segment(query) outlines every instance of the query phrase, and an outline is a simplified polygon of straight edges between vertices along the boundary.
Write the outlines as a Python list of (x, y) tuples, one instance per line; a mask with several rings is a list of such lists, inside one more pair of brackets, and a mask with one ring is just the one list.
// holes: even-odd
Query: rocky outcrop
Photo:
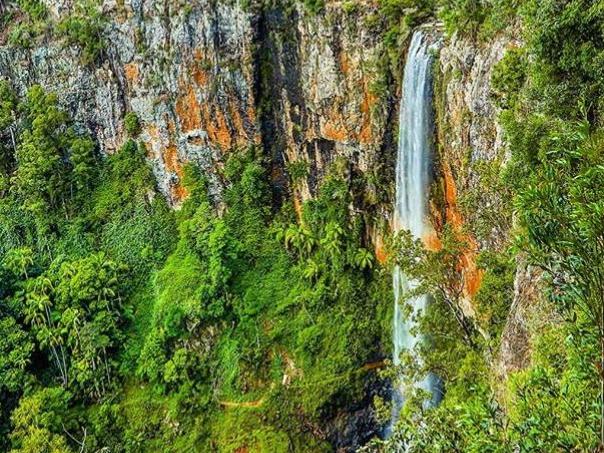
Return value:
[(269, 145), (277, 159), (285, 162), (286, 167), (306, 167), (306, 174), (294, 181), (296, 194), (302, 202), (316, 193), (317, 186), (329, 165), (340, 157), (362, 174), (372, 172), (379, 160), (387, 128), (389, 101), (378, 92), (376, 86), (380, 77), (376, 65), (383, 46), (380, 34), (363, 25), (371, 11), (345, 13), (339, 4), (328, 4), (324, 13), (320, 15), (312, 14), (299, 7), (288, 14), (279, 9), (265, 11), (262, 20), (263, 51), (262, 56), (263, 96), (271, 100), (264, 118), (266, 134), (271, 140)]
[(33, 84), (40, 84), (57, 94), (62, 105), (67, 108), (74, 118), (78, 129), (90, 132), (96, 137), (103, 153), (111, 153), (119, 146), (123, 138), (122, 121), (125, 110), (121, 87), (108, 62), (96, 68), (81, 65), (79, 49), (69, 47), (65, 48), (58, 43), (52, 41), (30, 49), (23, 49), (0, 45), (0, 77), (10, 80), (15, 89), (22, 94)]
[(530, 364), (531, 341), (533, 334), (536, 330), (535, 321), (536, 315), (542, 305), (543, 293), (541, 271), (527, 264), (525, 260), (519, 259), (514, 288), (514, 300), (503, 331), (498, 361), (497, 372), (499, 378), (504, 381), (510, 373), (524, 369)]
[[(491, 76), (494, 67), (514, 40), (506, 35), (502, 35), (485, 45), (481, 45), (472, 40), (454, 37), (446, 42), (440, 53), (439, 64), (439, 78), (436, 89), (437, 137), (437, 159), (436, 168), (437, 178), (432, 197), (434, 202), (433, 213), (437, 227), (448, 223), (468, 245), (459, 262), (464, 282), (463, 310), (469, 318), (476, 316), (472, 300), (480, 288), (482, 272), (475, 263), (480, 250), (499, 250), (507, 243), (512, 216), (503, 212), (501, 207), (508, 202), (504, 193), (493, 190), (482, 190), (485, 183), (481, 179), (484, 166), (502, 164), (506, 158), (506, 151), (497, 117), (499, 112), (494, 102), (491, 91)], [(495, 227), (488, 231), (480, 231), (480, 223), (487, 213), (499, 217)]]
[(211, 187), (217, 192), (220, 187), (216, 170), (226, 153), (232, 148), (238, 146), (244, 147), (259, 142), (254, 93), (254, 72), (252, 63), (254, 54), (254, 34), (250, 14), (238, 6), (208, 1), (197, 2), (189, 9), (159, 1), (126, 3), (121, 7), (115, 4), (107, 13), (121, 19), (113, 21), (105, 33), (111, 40), (109, 52), (116, 74), (123, 86), (124, 100), (128, 107), (138, 115), (143, 125), (141, 139), (145, 142), (163, 191), (175, 205), (187, 195), (180, 184), (183, 163), (192, 161), (205, 170), (212, 182)]
[[(375, 62), (381, 49), (381, 36), (362, 25), (371, 8), (362, 13), (345, 13), (338, 4), (329, 5), (322, 15), (310, 14), (303, 6), (263, 8), (213, 0), (202, 0), (186, 7), (157, 0), (145, 1), (127, 0), (123, 2), (104, 1), (102, 8), (106, 23), (103, 34), (106, 45), (103, 57), (94, 65), (82, 65), (78, 48), (64, 46), (60, 39), (41, 37), (27, 50), (0, 44), (0, 75), (9, 78), (21, 93), (35, 82), (59, 94), (60, 101), (71, 113), (79, 127), (87, 129), (95, 136), (103, 153), (112, 153), (126, 140), (122, 119), (128, 110), (136, 113), (142, 124), (141, 140), (145, 143), (161, 190), (173, 205), (178, 205), (187, 194), (181, 183), (184, 163), (193, 162), (205, 170), (215, 194), (220, 191), (220, 168), (228, 151), (235, 147), (247, 147), (262, 142), (272, 151), (275, 181), (288, 186), (288, 164), (299, 162), (298, 168), (308, 167), (295, 184), (298, 201), (307, 200), (314, 192), (328, 165), (341, 155), (359, 172), (369, 172), (380, 157), (388, 112), (388, 100), (376, 94), (375, 84), (378, 78)], [(45, 0), (55, 22), (71, 13), (73, 6), (70, 1)]]

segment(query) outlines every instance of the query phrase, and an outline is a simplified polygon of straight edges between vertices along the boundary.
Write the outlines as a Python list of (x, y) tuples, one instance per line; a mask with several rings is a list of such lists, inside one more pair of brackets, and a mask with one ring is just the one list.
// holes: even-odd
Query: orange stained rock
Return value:
[(386, 263), (388, 259), (388, 255), (386, 251), (384, 246), (382, 237), (378, 235), (375, 240), (375, 252), (376, 260), (382, 265)]
[(476, 251), (478, 248), (476, 241), (473, 237), (463, 233), (463, 218), (457, 206), (457, 192), (455, 183), (449, 163), (445, 162), (443, 166), (444, 183), (445, 187), (446, 215), (447, 222), (451, 224), (460, 239), (466, 242), (468, 246), (462, 254), (459, 264), (464, 278), (464, 295), (468, 297), (473, 298), (479, 290), (484, 272), (476, 266)]
[(207, 85), (208, 81), (208, 76), (207, 72), (198, 65), (195, 65), (192, 69), (191, 74), (193, 78), (193, 79), (199, 87), (203, 87)]
[(195, 49), (193, 53), (195, 61), (199, 62), (203, 62), (205, 57), (205, 56), (202, 50), (198, 48), (196, 49)]
[(340, 142), (344, 142), (347, 141), (349, 135), (344, 126), (337, 123), (330, 118), (321, 128), (321, 133), (323, 137), (329, 140)]
[(147, 132), (152, 139), (154, 140), (158, 140), (160, 136), (158, 127), (156, 125), (152, 124), (147, 127)]
[(302, 218), (302, 204), (300, 200), (298, 195), (297, 190), (294, 190), (293, 195), (293, 202), (294, 208), (298, 222), (301, 222)]
[(139, 67), (137, 63), (132, 62), (124, 65), (124, 69), (125, 75), (127, 80), (131, 86), (136, 84), (137, 82), (138, 84), (139, 74)]
[(348, 75), (348, 74), (350, 70), (350, 62), (349, 58), (347, 54), (343, 52), (340, 52), (339, 57), (339, 63), (340, 69), (342, 73), (344, 76)]
[(255, 123), (256, 119), (256, 112), (253, 103), (249, 103), (248, 107), (247, 108), (247, 115), (250, 122)]
[(465, 253), (462, 254), (461, 263), (464, 273), (464, 278), (465, 294), (471, 298), (475, 296), (480, 288), (482, 281), (484, 271), (478, 268), (476, 262), (476, 255), (475, 251), (471, 249), (467, 249)]
[(452, 224), (456, 230), (460, 230), (463, 226), (463, 220), (457, 206), (457, 192), (454, 179), (452, 173), (449, 163), (445, 162), (443, 165), (443, 169), (445, 190), (446, 212), (446, 216), (448, 223)]
[[(360, 125), (356, 117), (354, 118), (355, 122), (354, 124), (351, 118), (345, 118), (338, 109), (337, 104), (334, 104), (326, 116), (326, 121), (321, 126), (321, 135), (326, 139), (338, 142), (343, 142), (356, 140), (363, 145), (371, 142), (373, 138), (372, 121), (372, 109), (378, 98), (367, 89), (367, 82), (364, 83), (365, 88), (362, 101), (359, 106), (360, 114)], [(357, 134), (349, 132), (349, 129), (356, 129), (360, 128)]]
[(147, 158), (153, 159), (158, 157), (156, 151), (156, 145), (159, 146), (160, 137), (159, 130), (157, 126), (153, 124), (146, 126), (145, 130), (151, 139), (147, 142), (145, 142), (147, 153)]
[(244, 120), (242, 116), (237, 102), (232, 98), (229, 101), (229, 112), (235, 131), (236, 136), (235, 139), (238, 145), (244, 146), (248, 143), (247, 137), (247, 133), (244, 126)]
[[(167, 147), (161, 136), (159, 128), (155, 125), (150, 125), (145, 128), (150, 140), (145, 143), (149, 158), (153, 159), (158, 158), (160, 154), (167, 172), (175, 173), (179, 178), (179, 182), (170, 186), (170, 194), (173, 200), (178, 203), (184, 200), (188, 195), (188, 191), (181, 183), (183, 175), (183, 168), (178, 156), (178, 151), (174, 143), (168, 143)], [(174, 123), (168, 120), (168, 130), (174, 132)]]
[(203, 67), (205, 60), (205, 56), (201, 49), (195, 49), (193, 54), (194, 62), (191, 68), (191, 73), (194, 79), (199, 86), (204, 86), (207, 84), (208, 76), (207, 71), (203, 69)]
[(436, 232), (432, 231), (433, 232), (428, 233), (422, 237), (422, 241), (426, 249), (430, 251), (439, 251), (442, 247), (442, 243)]
[(362, 370), (372, 370), (377, 369), (384, 368), (386, 365), (385, 361), (380, 361), (367, 363), (363, 365)]
[[(215, 106), (204, 104), (202, 107), (202, 119), (204, 128), (208, 135), (209, 140), (213, 143), (219, 145), (223, 150), (227, 150), (231, 148), (233, 142), (230, 129), (229, 128), (224, 115), (219, 106)], [(211, 107), (214, 107), (211, 112)]]
[(163, 155), (164, 163), (168, 171), (176, 173), (179, 179), (178, 183), (171, 185), (170, 190), (173, 199), (177, 202), (182, 202), (188, 195), (188, 190), (183, 186), (181, 182), (184, 175), (182, 165), (178, 156), (178, 150), (174, 144), (170, 143), (164, 150)]
[(183, 132), (186, 132), (201, 128), (201, 113), (200, 106), (197, 100), (195, 91), (193, 87), (189, 85), (186, 89), (185, 93), (176, 100), (176, 112)]
[(372, 132), (372, 109), (376, 102), (377, 98), (374, 94), (369, 91), (367, 87), (367, 83), (365, 83), (365, 87), (363, 99), (360, 108), (362, 115), (362, 122), (361, 129), (359, 134), (358, 139), (360, 143), (365, 144), (371, 142), (373, 133)]
[(170, 134), (172, 135), (176, 133), (176, 128), (174, 120), (172, 120), (166, 113), (164, 116), (167, 122), (167, 127)]
[(188, 142), (194, 145), (199, 146), (203, 145), (204, 144), (204, 140), (200, 137), (198, 136), (194, 136), (196, 137), (190, 137), (188, 140)]

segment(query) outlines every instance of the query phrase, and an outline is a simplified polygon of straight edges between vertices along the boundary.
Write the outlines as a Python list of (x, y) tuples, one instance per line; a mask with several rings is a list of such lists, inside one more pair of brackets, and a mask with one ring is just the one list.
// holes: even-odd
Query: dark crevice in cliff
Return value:
[(120, 107), (123, 113), (129, 110), (126, 93), (127, 91), (127, 84), (122, 65), (113, 47), (109, 47), (106, 52), (106, 55), (110, 70), (115, 80), (118, 91), (117, 99), (119, 100), (119, 109)]
[(262, 144), (265, 153), (271, 179), (273, 192), (273, 202), (276, 208), (280, 207), (288, 196), (289, 184), (285, 168), (286, 159), (285, 152), (284, 132), (280, 127), (280, 123), (274, 119), (279, 115), (276, 103), (275, 95), (280, 93), (280, 88), (276, 81), (275, 70), (278, 66), (277, 50), (270, 29), (281, 11), (267, 10), (262, 6), (255, 4), (253, 17), (254, 39), (254, 91)]

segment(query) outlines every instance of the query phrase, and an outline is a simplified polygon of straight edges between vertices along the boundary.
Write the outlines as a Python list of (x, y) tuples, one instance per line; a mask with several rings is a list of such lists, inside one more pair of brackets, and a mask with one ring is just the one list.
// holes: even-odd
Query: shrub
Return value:
[(79, 46), (82, 50), (82, 59), (84, 64), (91, 64), (97, 61), (100, 57), (105, 48), (105, 44), (102, 34), (103, 27), (101, 14), (94, 8), (89, 8), (85, 11), (68, 17), (59, 22), (56, 29), (59, 36), (64, 37), (68, 45), (74, 45)]
[(501, 61), (495, 65), (491, 78), (491, 85), (494, 97), (501, 108), (512, 108), (514, 107), (526, 79), (526, 73), (525, 50), (521, 48), (512, 48), (507, 50)]
[(38, 0), (18, 0), (18, 4), (20, 9), (27, 14), (30, 20), (35, 21), (42, 20), (46, 17), (48, 13), (47, 9), (45, 5), (42, 1)]
[(136, 138), (141, 132), (141, 127), (139, 119), (135, 112), (128, 112), (124, 118), (124, 124), (126, 131), (130, 137)]
[(9, 44), (12, 46), (27, 49), (31, 48), (33, 44), (33, 41), (36, 35), (32, 26), (28, 23), (22, 23), (17, 24), (10, 32), (9, 37)]
[(303, 3), (306, 9), (312, 14), (316, 14), (323, 10), (325, 6), (325, 4), (324, 0), (303, 0)]

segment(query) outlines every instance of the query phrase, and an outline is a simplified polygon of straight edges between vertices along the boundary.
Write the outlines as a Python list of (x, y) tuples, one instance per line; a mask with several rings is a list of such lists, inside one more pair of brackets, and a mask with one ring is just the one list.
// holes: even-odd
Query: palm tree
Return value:
[(362, 270), (367, 269), (371, 269), (373, 266), (373, 256), (371, 252), (364, 248), (359, 248), (356, 252), (354, 256), (354, 262), (356, 266)]
[(53, 318), (52, 311), (52, 296), (53, 286), (51, 280), (43, 275), (30, 282), (28, 286), (25, 301), (25, 305), (26, 321), (36, 328), (37, 332), (36, 335), (41, 347), (48, 347), (61, 375), (64, 386), (68, 384), (67, 369), (67, 364), (63, 344), (63, 340), (60, 329), (56, 328)]
[(303, 276), (308, 279), (312, 280), (318, 275), (320, 271), (320, 267), (316, 261), (310, 258), (306, 261), (306, 265), (304, 269), (303, 270)]
[(29, 279), (27, 270), (33, 265), (34, 261), (33, 257), (34, 255), (32, 249), (28, 247), (22, 247), (15, 249), (11, 250), (5, 259), (5, 264), (11, 271), (20, 276), (24, 276), (27, 280), (28, 277)]

